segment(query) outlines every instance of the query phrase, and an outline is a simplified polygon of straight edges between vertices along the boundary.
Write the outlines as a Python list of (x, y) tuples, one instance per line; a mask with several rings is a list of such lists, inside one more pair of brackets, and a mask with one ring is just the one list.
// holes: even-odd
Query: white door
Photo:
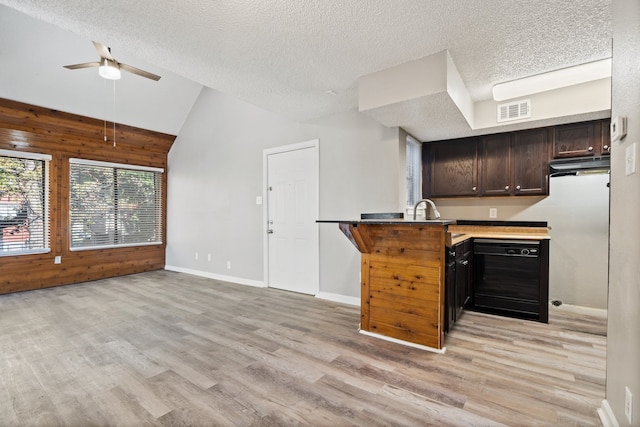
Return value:
[(266, 245), (266, 279), (268, 286), (286, 290), (315, 295), (318, 291), (318, 230), (316, 222), (318, 210), (318, 141), (309, 142), (265, 151), (267, 212)]

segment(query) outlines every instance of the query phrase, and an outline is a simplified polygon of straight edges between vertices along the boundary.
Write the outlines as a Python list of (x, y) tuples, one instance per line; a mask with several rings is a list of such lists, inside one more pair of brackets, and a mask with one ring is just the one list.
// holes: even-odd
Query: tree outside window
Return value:
[(79, 160), (71, 164), (70, 189), (70, 236), (72, 249), (84, 249), (109, 246), (127, 246), (145, 244), (157, 244), (162, 242), (161, 211), (161, 172), (153, 170), (139, 170), (130, 168), (114, 167), (104, 164), (95, 164)]
[(27, 253), (45, 250), (48, 246), (45, 190), (46, 184), (45, 159), (38, 159), (0, 155), (0, 255)]

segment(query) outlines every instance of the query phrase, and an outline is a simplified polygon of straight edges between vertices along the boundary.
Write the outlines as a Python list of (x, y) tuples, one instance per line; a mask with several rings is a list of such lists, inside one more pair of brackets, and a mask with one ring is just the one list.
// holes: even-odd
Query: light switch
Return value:
[(262, 205), (263, 201), (263, 200), (262, 196), (256, 196), (255, 202), (256, 200), (256, 205)]
[(497, 208), (489, 208), (489, 217), (492, 218), (497, 218)]
[(625, 151), (625, 174), (630, 175), (636, 172), (636, 143), (634, 142), (627, 147)]

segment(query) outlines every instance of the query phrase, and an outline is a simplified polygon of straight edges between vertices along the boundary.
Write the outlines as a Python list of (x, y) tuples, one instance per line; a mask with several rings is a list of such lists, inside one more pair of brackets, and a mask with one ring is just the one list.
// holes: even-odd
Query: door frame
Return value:
[[(268, 197), (268, 156), (270, 155), (300, 150), (307, 149), (315, 149), (315, 153), (313, 165), (313, 172), (316, 178), (316, 200), (312, 201), (315, 203), (315, 217), (318, 218), (319, 212), (320, 189), (319, 160), (320, 143), (319, 139), (314, 139), (297, 143), (265, 149), (263, 151), (263, 183), (262, 187), (263, 209), (263, 261), (264, 281), (265, 287), (270, 287), (269, 272), (269, 248), (267, 231), (268, 227), (269, 198)], [(313, 235), (314, 242), (313, 247), (313, 278), (315, 290), (314, 296), (319, 293), (319, 228), (317, 223), (315, 224)]]

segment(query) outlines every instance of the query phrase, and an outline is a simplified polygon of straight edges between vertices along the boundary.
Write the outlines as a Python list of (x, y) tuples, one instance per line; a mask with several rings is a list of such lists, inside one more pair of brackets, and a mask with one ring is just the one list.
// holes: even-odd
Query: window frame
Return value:
[[(407, 134), (405, 141), (405, 168), (406, 190), (406, 207), (413, 209), (414, 205), (422, 198), (422, 144), (412, 136)], [(413, 174), (410, 173), (415, 166), (417, 167)], [(412, 203), (412, 195), (415, 199)], [(414, 146), (414, 148), (409, 147)]]
[(50, 163), (52, 159), (52, 155), (41, 153), (0, 149), (0, 157), (8, 157), (29, 160), (42, 161), (42, 201), (43, 205), (42, 210), (43, 214), (42, 225), (43, 229), (42, 233), (43, 247), (41, 248), (13, 251), (8, 251), (0, 250), (0, 257), (29, 255), (38, 254), (45, 254), (51, 252), (50, 241), (50, 218), (49, 189), (49, 177)]
[[(161, 187), (156, 189), (158, 203), (155, 208), (159, 213), (157, 226), (160, 233), (159, 240), (150, 242), (138, 242), (122, 243), (100, 244), (74, 247), (72, 234), (73, 230), (72, 223), (71, 207), (72, 199), (71, 173), (72, 165), (112, 168), (114, 172), (118, 169), (145, 172), (152, 172), (156, 174), (164, 174), (164, 168), (100, 161), (78, 158), (69, 158), (69, 228), (68, 232), (69, 244), (69, 248), (70, 252), (132, 247), (164, 245), (164, 219), (165, 213), (163, 208), (165, 203), (164, 198), (165, 196), (163, 179), (155, 175), (156, 181)], [(114, 225), (115, 229), (119, 226)]]

